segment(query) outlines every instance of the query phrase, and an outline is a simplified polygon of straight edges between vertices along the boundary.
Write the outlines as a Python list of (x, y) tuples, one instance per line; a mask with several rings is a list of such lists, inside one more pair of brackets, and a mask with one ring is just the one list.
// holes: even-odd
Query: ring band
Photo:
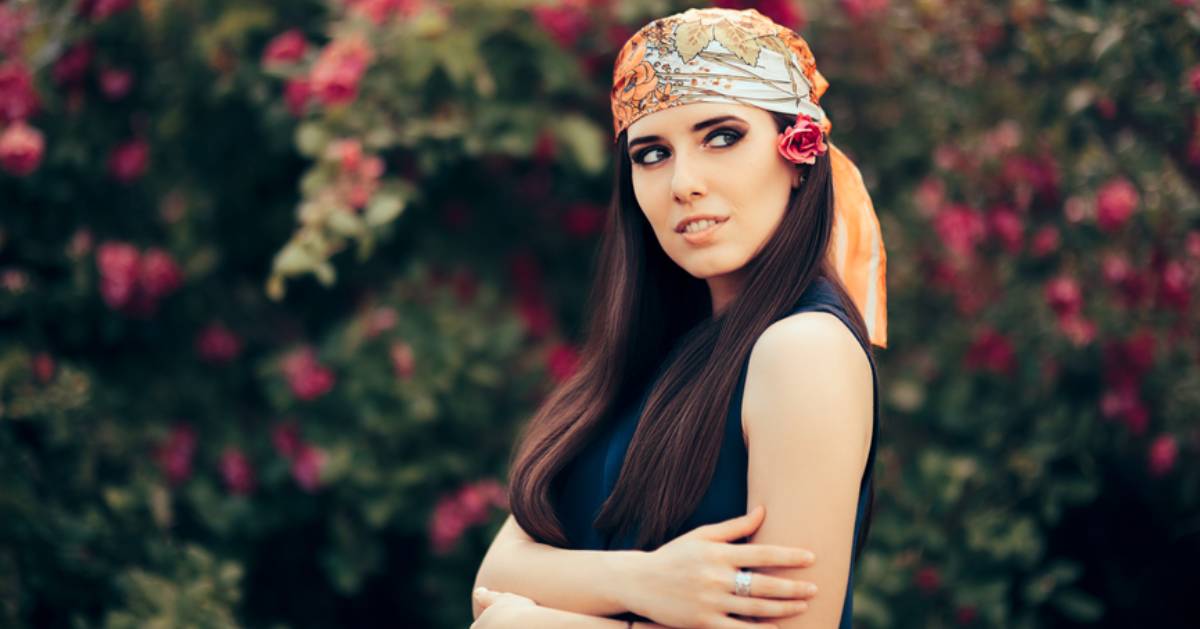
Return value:
[(753, 573), (743, 568), (738, 570), (735, 576), (735, 594), (741, 596), (749, 596), (751, 589), (751, 579)]

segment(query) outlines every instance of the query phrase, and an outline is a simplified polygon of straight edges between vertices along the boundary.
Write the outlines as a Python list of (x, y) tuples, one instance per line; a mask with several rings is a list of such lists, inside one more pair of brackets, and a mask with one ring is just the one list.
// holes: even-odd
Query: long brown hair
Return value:
[[(826, 260), (833, 220), (833, 186), (828, 152), (811, 165), (802, 165), (806, 180), (792, 193), (780, 225), (762, 249), (747, 263), (741, 293), (714, 318), (706, 282), (690, 275), (666, 256), (635, 199), (625, 131), (621, 132), (614, 151), (613, 194), (596, 261), (580, 363), (575, 373), (551, 392), (519, 435), (510, 466), (509, 497), (513, 517), (534, 540), (562, 547), (570, 544), (552, 505), (559, 474), (606, 422), (644, 389), (657, 372), (662, 375), (650, 393), (613, 490), (594, 521), (595, 528), (620, 535), (636, 529), (638, 549), (651, 550), (676, 537), (710, 485), (721, 445), (728, 407), (743, 365), (760, 334), (770, 325), (788, 314), (818, 275), (830, 279), (859, 339), (867, 339), (866, 324)], [(858, 538), (855, 559), (861, 551), (871, 520), (869, 508)], [(795, 117), (771, 112), (781, 132)], [(873, 482), (869, 504), (874, 502)]]

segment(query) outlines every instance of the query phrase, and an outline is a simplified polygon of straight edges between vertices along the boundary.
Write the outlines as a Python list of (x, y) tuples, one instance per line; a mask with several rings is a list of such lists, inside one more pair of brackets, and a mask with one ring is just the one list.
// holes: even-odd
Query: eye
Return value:
[(742, 137), (741, 133), (731, 128), (726, 127), (717, 130), (706, 138), (710, 140), (720, 137), (729, 138), (726, 142), (717, 144), (718, 147), (727, 147), (737, 143)]
[(664, 148), (657, 146), (644, 149), (636, 153), (633, 157), (633, 163), (647, 165), (656, 163), (663, 160), (659, 159), (648, 161), (645, 159), (647, 155), (657, 152), (665, 152)]

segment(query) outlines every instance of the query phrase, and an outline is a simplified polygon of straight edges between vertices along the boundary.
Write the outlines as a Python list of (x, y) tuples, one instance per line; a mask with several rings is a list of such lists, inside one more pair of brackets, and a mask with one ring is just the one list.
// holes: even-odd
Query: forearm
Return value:
[[(523, 629), (626, 629), (631, 625), (628, 621), (590, 615), (539, 606), (530, 610), (530, 616), (524, 617), (522, 625)], [(636, 621), (631, 624), (635, 629), (672, 629), (649, 621)]]
[[(475, 587), (482, 586), (492, 590), (515, 593), (530, 598), (542, 606), (562, 611), (599, 617), (618, 614), (629, 610), (624, 605), (622, 588), (628, 584), (631, 569), (639, 557), (645, 554), (641, 551), (600, 551), (564, 549), (545, 544), (521, 540), (493, 546), (484, 558), (477, 575)], [(473, 616), (478, 617), (481, 609), (473, 601)]]

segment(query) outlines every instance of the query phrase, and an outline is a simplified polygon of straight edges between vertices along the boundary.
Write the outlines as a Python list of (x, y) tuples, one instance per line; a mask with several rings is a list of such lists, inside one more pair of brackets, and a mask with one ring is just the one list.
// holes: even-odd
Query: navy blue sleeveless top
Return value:
[[(566, 467), (559, 477), (553, 499), (555, 509), (569, 542), (569, 548), (591, 550), (623, 550), (636, 548), (635, 531), (618, 538), (595, 529), (592, 524), (602, 505), (612, 491), (652, 386), (647, 388), (636, 403), (622, 410), (616, 421), (609, 422)], [(747, 511), (747, 480), (748, 458), (742, 427), (742, 397), (749, 359), (741, 365), (740, 376), (728, 408), (722, 444), (711, 483), (694, 512), (680, 530), (685, 532), (701, 526), (745, 515)], [(855, 555), (860, 526), (869, 500), (879, 419), (878, 382), (875, 364), (865, 340), (856, 336), (867, 353), (873, 375), (874, 401), (873, 430), (866, 467), (861, 481), (847, 588), (839, 628), (851, 629)], [(835, 315), (853, 331), (849, 318), (827, 279), (819, 276), (808, 288), (790, 314), (809, 311), (824, 311)], [(625, 620), (647, 620), (631, 612), (613, 617)]]

